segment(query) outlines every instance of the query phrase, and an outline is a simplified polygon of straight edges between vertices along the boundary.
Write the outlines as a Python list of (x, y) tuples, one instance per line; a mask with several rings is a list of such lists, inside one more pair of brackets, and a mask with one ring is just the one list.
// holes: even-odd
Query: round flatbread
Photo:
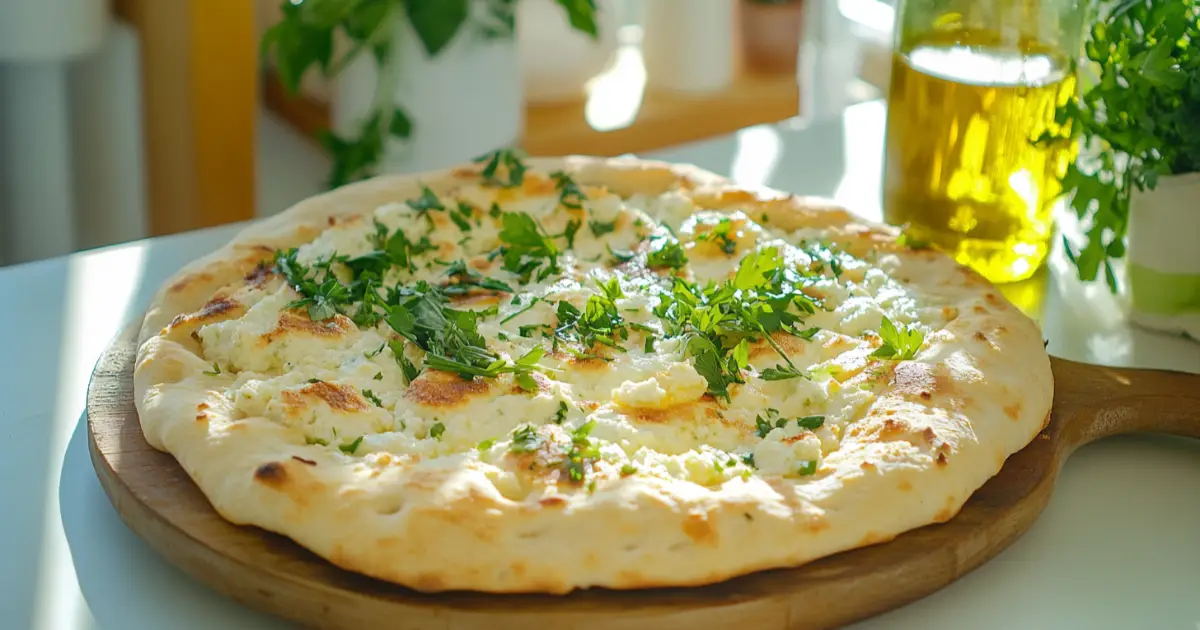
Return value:
[(1039, 329), (984, 279), (942, 254), (906, 243), (895, 228), (873, 224), (819, 199), (742, 189), (694, 167), (625, 158), (530, 158), (501, 151), (464, 167), (419, 175), (379, 177), (312, 198), (246, 229), (225, 247), (183, 268), (155, 297), (142, 326), (135, 376), (136, 403), (147, 442), (172, 454), (226, 520), (282, 533), (340, 567), (424, 591), (565, 592), (584, 587), (638, 588), (708, 584), (757, 570), (794, 566), (840, 551), (889, 540), (904, 531), (953, 517), (968, 497), (1044, 427), (1052, 401), (1052, 376)]

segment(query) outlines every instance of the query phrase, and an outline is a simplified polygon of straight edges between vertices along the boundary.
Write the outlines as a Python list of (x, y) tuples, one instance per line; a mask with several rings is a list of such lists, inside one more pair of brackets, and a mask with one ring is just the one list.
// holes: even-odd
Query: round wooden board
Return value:
[(777, 628), (828, 628), (872, 616), (920, 598), (952, 582), (1003, 550), (1031, 525), (1048, 500), (1060, 460), (1076, 440), (1064, 440), (1058, 407), (1046, 428), (1028, 447), (1010, 458), (1001, 472), (973, 495), (959, 514), (949, 522), (913, 530), (889, 542), (834, 555), (797, 569), (762, 572), (708, 587), (630, 591), (590, 590), (563, 596), (456, 594), (426, 595), (339, 569), (283, 537), (252, 527), (236, 526), (222, 519), (173, 458), (147, 445), (133, 403), (132, 375), (137, 330), (132, 328), (115, 340), (98, 362), (88, 391), (87, 414), (91, 459), (105, 491), (127, 525), (166, 558), (212, 588), (246, 604), (312, 627), (336, 629), (386, 628), (501, 629), (558, 628), (617, 630), (652, 627), (658, 630)]

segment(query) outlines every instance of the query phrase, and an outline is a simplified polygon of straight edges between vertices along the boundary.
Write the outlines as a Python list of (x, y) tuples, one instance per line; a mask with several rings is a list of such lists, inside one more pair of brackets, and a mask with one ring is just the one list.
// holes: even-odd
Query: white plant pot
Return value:
[(520, 58), (526, 103), (547, 105), (578, 101), (586, 97), (586, 86), (589, 81), (608, 67), (618, 47), (617, 29), (620, 24), (616, 3), (612, 0), (598, 0), (596, 15), (599, 36), (595, 40), (571, 26), (562, 7), (552, 0), (521, 0), (517, 6), (516, 20)]
[[(415, 172), (450, 167), (485, 153), (514, 143), (520, 135), (523, 123), (522, 87), (516, 42), (512, 37), (486, 38), (469, 22), (462, 27), (451, 42), (433, 58), (428, 55), (408, 21), (404, 20), (397, 26), (394, 101), (407, 113), (414, 126), (409, 140), (389, 138), (380, 172)], [(374, 98), (378, 72), (373, 56), (365, 53), (354, 60), (335, 80), (331, 110), (332, 127), (340, 135), (357, 134)]]
[(642, 51), (648, 86), (678, 92), (702, 93), (720, 91), (732, 82), (740, 64), (740, 48), (737, 44), (740, 30), (738, 4), (735, 0), (649, 0), (645, 6)]
[(1200, 173), (1160, 177), (1155, 190), (1142, 193), (1135, 191), (1131, 203), (1127, 248), (1126, 276), (1128, 281), (1130, 319), (1137, 325), (1154, 330), (1186, 335), (1200, 341), (1200, 248), (1196, 245), (1200, 234)]

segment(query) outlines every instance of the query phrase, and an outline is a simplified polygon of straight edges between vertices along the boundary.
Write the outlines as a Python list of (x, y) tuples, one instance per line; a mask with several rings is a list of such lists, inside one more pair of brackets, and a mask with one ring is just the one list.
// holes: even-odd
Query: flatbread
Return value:
[[(148, 443), (173, 455), (225, 519), (283, 534), (340, 567), (424, 591), (565, 592), (590, 586), (622, 589), (709, 584), (749, 572), (801, 564), (952, 518), (970, 495), (1043, 428), (1051, 406), (1052, 377), (1040, 330), (989, 283), (941, 253), (904, 243), (897, 229), (869, 223), (824, 200), (741, 188), (695, 167), (627, 158), (531, 158), (519, 163), (498, 159), (420, 175), (380, 177), (317, 196), (247, 228), (229, 244), (179, 271), (156, 295), (142, 325), (135, 375), (136, 408)], [(372, 269), (386, 275), (375, 307), (339, 303), (338, 290), (363, 290)], [(470, 365), (485, 376), (464, 377), (455, 365)], [(322, 286), (322, 260), (325, 265), (339, 281)], [(497, 363), (471, 358), (481, 344)]]

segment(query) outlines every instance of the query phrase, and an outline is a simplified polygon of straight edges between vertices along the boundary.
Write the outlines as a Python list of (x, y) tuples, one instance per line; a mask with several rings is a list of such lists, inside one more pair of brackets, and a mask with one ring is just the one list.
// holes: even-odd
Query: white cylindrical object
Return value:
[[(395, 102), (403, 108), (412, 122), (412, 135), (407, 141), (390, 137), (381, 170), (389, 172), (415, 172), (449, 167), (496, 149), (513, 144), (519, 137), (523, 121), (522, 87), (516, 42), (512, 37), (491, 38), (483, 36), (469, 24), (464, 24), (451, 42), (431, 59), (408, 22), (404, 19), (396, 31)], [(364, 115), (370, 110), (378, 74), (374, 57), (364, 53), (337, 77), (332, 111), (334, 128), (341, 133), (357, 133)]]
[(733, 0), (646, 0), (645, 7), (643, 54), (648, 86), (686, 92), (710, 92), (725, 88), (733, 81), (736, 72), (738, 53), (735, 38), (737, 30), (737, 2)]
[(0, 61), (60, 61), (88, 54), (99, 48), (108, 24), (108, 2), (104, 0), (2, 0), (0, 4)]
[(0, 190), (7, 224), (2, 232), (8, 262), (23, 262), (70, 253), (75, 245), (70, 126), (66, 63), (41, 62), (0, 66), (0, 164), (3, 168)]
[(598, 36), (595, 40), (571, 26), (562, 7), (552, 0), (522, 0), (517, 6), (516, 25), (525, 99), (526, 103), (549, 104), (579, 101), (586, 97), (586, 83), (609, 65), (618, 47), (617, 29), (620, 25), (616, 2), (612, 0), (598, 0), (596, 15)]
[(1153, 191), (1134, 191), (1131, 201), (1127, 240), (1127, 262), (1125, 269), (1129, 290), (1129, 315), (1134, 324), (1154, 330), (1185, 335), (1200, 341), (1200, 249), (1196, 248), (1195, 241), (1200, 232), (1200, 213), (1196, 213), (1200, 192), (1200, 172), (1161, 177)]

